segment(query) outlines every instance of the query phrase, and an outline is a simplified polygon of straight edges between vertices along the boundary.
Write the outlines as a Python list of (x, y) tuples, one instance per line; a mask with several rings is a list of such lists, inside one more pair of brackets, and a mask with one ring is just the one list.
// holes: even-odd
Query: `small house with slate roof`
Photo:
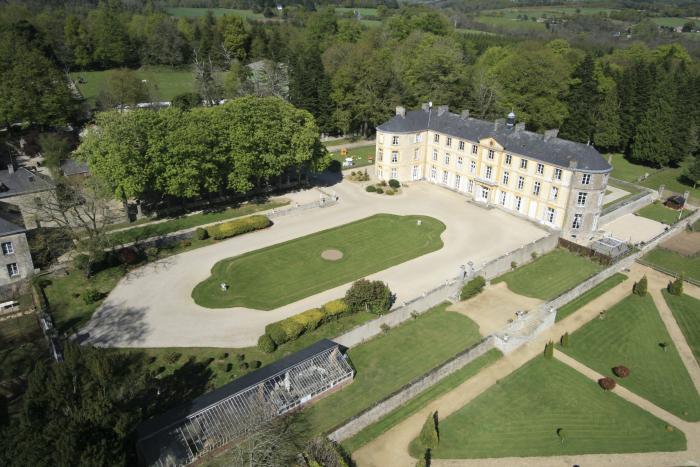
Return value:
[(56, 189), (50, 178), (22, 167), (16, 169), (10, 164), (6, 170), (0, 170), (0, 215), (8, 219), (15, 219), (27, 229), (30, 230), (38, 227), (40, 221), (37, 217), (35, 205)]
[(562, 236), (574, 240), (587, 241), (597, 229), (611, 166), (593, 146), (558, 138), (556, 130), (549, 130), (542, 134), (525, 130), (525, 123), (516, 123), (513, 111), (506, 118), (492, 122), (471, 118), (468, 111), (457, 114), (449, 112), (447, 105), (433, 108), (431, 104), (424, 104), (420, 110), (407, 111), (402, 107), (397, 107), (395, 116), (377, 127), (375, 173), (380, 180), (396, 179), (402, 182), (424, 180), (459, 192), (479, 203), (499, 208), (516, 215), (522, 216), (552, 229), (560, 231)]

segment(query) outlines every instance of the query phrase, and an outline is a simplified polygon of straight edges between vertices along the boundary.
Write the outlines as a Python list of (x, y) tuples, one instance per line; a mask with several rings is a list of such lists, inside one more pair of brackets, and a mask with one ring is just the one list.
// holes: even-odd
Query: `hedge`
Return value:
[(485, 279), (481, 276), (478, 276), (468, 282), (463, 286), (460, 297), (460, 300), (465, 300), (473, 297), (479, 294), (483, 289), (486, 283)]
[(207, 232), (210, 237), (216, 240), (220, 240), (232, 237), (257, 230), (260, 230), (268, 227), (273, 224), (267, 216), (259, 215), (254, 215), (247, 217), (233, 220), (211, 226), (207, 228)]
[[(321, 308), (316, 308), (308, 310), (280, 321), (268, 324), (265, 329), (265, 333), (271, 340), (277, 346), (296, 339), (306, 332), (314, 330), (324, 323), (335, 319), (351, 311), (343, 299), (338, 299), (327, 303)], [(260, 339), (258, 345), (261, 350), (266, 351), (261, 345)], [(269, 349), (266, 339), (262, 344)]]

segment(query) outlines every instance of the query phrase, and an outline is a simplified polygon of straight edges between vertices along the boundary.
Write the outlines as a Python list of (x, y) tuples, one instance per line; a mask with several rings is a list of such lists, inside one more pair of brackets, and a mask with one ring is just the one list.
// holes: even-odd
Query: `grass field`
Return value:
[(617, 273), (612, 276), (557, 310), (556, 321), (560, 321), (613, 288), (627, 279), (629, 277), (621, 273)]
[(632, 163), (625, 158), (623, 154), (620, 153), (606, 154), (605, 156), (611, 156), (613, 169), (611, 177), (629, 182), (636, 183), (647, 174), (651, 174), (659, 170), (657, 169)]
[(206, 16), (208, 11), (212, 12), (213, 16), (218, 17), (228, 15), (236, 15), (249, 18), (261, 19), (265, 17), (259, 13), (255, 13), (251, 10), (247, 10), (223, 8), (208, 8), (186, 7), (172, 7), (170, 8), (166, 8), (166, 11), (169, 15), (177, 17), (202, 17)]
[(355, 168), (367, 166), (373, 164), (368, 161), (368, 157), (370, 156), (374, 157), (375, 153), (375, 145), (373, 144), (369, 146), (349, 149), (348, 150), (347, 156), (342, 156), (340, 151), (334, 152), (331, 153), (333, 159), (338, 161), (342, 164), (346, 157), (353, 157), (354, 166), (347, 168)]
[(574, 254), (562, 248), (557, 249), (544, 255), (525, 265), (505, 274), (491, 281), (492, 283), (505, 282), (510, 290), (518, 294), (544, 300), (551, 300), (601, 270), (602, 266), (592, 261)]
[(551, 18), (577, 14), (586, 15), (592, 15), (614, 11), (614, 9), (601, 7), (577, 7), (555, 6), (534, 6), (532, 7), (509, 8), (494, 10), (485, 10), (485, 13), (502, 15), (503, 17), (515, 19), (520, 15), (526, 15), (529, 17), (546, 17)]
[(163, 235), (181, 230), (224, 220), (231, 219), (282, 206), (289, 204), (289, 201), (270, 201), (272, 202), (248, 203), (238, 207), (225, 209), (218, 211), (212, 211), (176, 218), (162, 222), (133, 228), (127, 230), (114, 233), (111, 237), (116, 241), (121, 244)]
[[(264, 310), (270, 310), (374, 273), (442, 248), (443, 244), (440, 235), (446, 227), (442, 222), (428, 216), (399, 216), (387, 214), (379, 214), (361, 220), (254, 251), (218, 262), (212, 269), (212, 276), (196, 286), (191, 294), (195, 302), (205, 307), (214, 308), (241, 306)], [(337, 249), (343, 253), (342, 260), (328, 261), (321, 258), (321, 253), (328, 249)], [(231, 286), (226, 292), (222, 292), (219, 285), (223, 281)], [(416, 220), (422, 220), (422, 225), (418, 226)]]
[(364, 429), (356, 435), (341, 443), (346, 451), (352, 453), (367, 443), (371, 441), (423, 408), (427, 404), (457, 387), (475, 375), (482, 369), (490, 365), (503, 355), (496, 349), (492, 349), (485, 354), (479, 357), (461, 369), (443, 379), (438, 383), (421, 393), (377, 422)]
[(677, 210), (671, 209), (658, 202), (655, 202), (636, 211), (635, 214), (668, 225), (672, 225), (693, 213), (693, 210), (685, 209), (682, 212)]
[(689, 191), (691, 203), (697, 205), (700, 201), (700, 187), (695, 187), (683, 177), (685, 164), (677, 168), (667, 168), (657, 171), (652, 174), (640, 184), (646, 187), (658, 190), (661, 185), (665, 185), (664, 197), (670, 196), (669, 191), (683, 195), (685, 191)]
[(673, 295), (664, 290), (663, 293), (665, 299), (685, 337), (686, 341), (691, 349), (696, 360), (700, 365), (700, 300), (684, 294), (679, 296)]
[(633, 197), (642, 191), (642, 190), (635, 185), (624, 183), (614, 180), (610, 179), (607, 185), (621, 189), (628, 192), (628, 194), (622, 197), (607, 203), (603, 204), (603, 210), (609, 206), (618, 204), (628, 199)]
[[(559, 361), (537, 357), (492, 387), (468, 404), (439, 423), (440, 445), (432, 453), (433, 458), (449, 459), (524, 456), (546, 456), (597, 453), (646, 452), (683, 450), (687, 446), (684, 434), (678, 430), (666, 431), (666, 423), (614, 394), (604, 391), (594, 382)], [(556, 433), (561, 427), (567, 432), (566, 442), (562, 443)], [(412, 455), (418, 455), (413, 445)]]
[[(614, 377), (611, 369), (619, 364), (630, 368), (630, 375), (626, 378), (616, 378), (618, 383), (635, 393), (685, 420), (692, 421), (700, 421), (700, 398), (650, 296), (642, 297), (631, 295), (607, 311), (605, 318), (592, 321), (571, 335), (571, 346), (562, 350), (587, 366), (606, 376)], [(666, 350), (662, 349), (661, 343), (667, 344)]]
[(349, 358), (356, 371), (354, 381), (346, 388), (321, 400), (305, 410), (306, 420), (310, 427), (310, 434), (318, 434), (328, 431), (386, 397), (414, 379), (446, 361), (461, 351), (475, 344), (481, 339), (476, 324), (464, 315), (446, 311), (447, 303), (436, 307), (415, 319), (405, 323), (387, 333), (349, 350)]
[(681, 17), (656, 17), (651, 19), (656, 25), (674, 28), (680, 26), (682, 26), (691, 20), (687, 18)]
[(371, 16), (375, 17), (378, 16), (378, 12), (376, 8), (358, 8), (340, 7), (336, 7), (335, 10), (336, 13), (341, 14), (353, 13), (357, 10), (362, 17), (367, 16)]
[(663, 248), (657, 247), (645, 255), (642, 259), (647, 262), (674, 273), (679, 274), (682, 272), (689, 278), (700, 281), (700, 255), (696, 255), (691, 257), (685, 256), (673, 251), (668, 250)]
[[(154, 87), (154, 93), (153, 100), (158, 101), (169, 101), (178, 94), (194, 91), (194, 79), (192, 71), (188, 69), (174, 69), (166, 67), (150, 67), (133, 70), (138, 78), (148, 80)], [(101, 90), (105, 87), (111, 70), (103, 71), (84, 71), (71, 73), (71, 77), (76, 83), (82, 94), (89, 102), (94, 103)], [(78, 77), (82, 77), (87, 81), (82, 84), (77, 83)]]
[(486, 15), (483, 14), (476, 17), (475, 20), (480, 23), (496, 28), (500, 28), (516, 30), (535, 31), (545, 31), (546, 29), (545, 24), (529, 20), (525, 21), (520, 21), (511, 18), (505, 17)]

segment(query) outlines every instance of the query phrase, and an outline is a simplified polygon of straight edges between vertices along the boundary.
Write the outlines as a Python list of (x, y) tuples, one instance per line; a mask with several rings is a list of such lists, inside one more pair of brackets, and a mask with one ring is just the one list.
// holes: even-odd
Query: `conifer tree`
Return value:
[(667, 165), (674, 160), (673, 147), (673, 109), (672, 105), (673, 99), (673, 90), (669, 88), (668, 79), (658, 83), (652, 99), (648, 104), (646, 111), (637, 125), (630, 150), (630, 156), (634, 161), (659, 167)]
[(597, 89), (598, 84), (594, 75), (595, 63), (591, 55), (586, 55), (573, 74), (574, 83), (570, 88), (566, 100), (566, 104), (569, 110), (569, 115), (564, 122), (561, 129), (562, 138), (585, 143), (592, 139), (596, 126), (596, 112), (602, 97)]
[(314, 116), (321, 131), (326, 133), (332, 130), (332, 111), (331, 88), (330, 80), (325, 72), (318, 47), (308, 44), (301, 47), (291, 59), (289, 95), (291, 102), (297, 107), (308, 111)]

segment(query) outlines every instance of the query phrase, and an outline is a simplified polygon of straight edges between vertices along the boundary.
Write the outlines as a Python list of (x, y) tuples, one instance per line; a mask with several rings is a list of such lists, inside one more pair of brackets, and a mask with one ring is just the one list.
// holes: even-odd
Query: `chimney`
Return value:
[(427, 112), (428, 111), (430, 110), (430, 104), (428, 103), (423, 103), (421, 106), (422, 110)]
[(525, 130), (525, 122), (520, 122), (515, 124), (515, 131), (518, 132)]
[(440, 105), (442, 106), (438, 106), (437, 113), (439, 115), (441, 115), (449, 111), (449, 106), (447, 105)]
[(551, 130), (546, 130), (544, 133), (544, 141), (547, 141), (552, 138), (556, 138), (558, 134), (558, 129), (549, 129)]
[(11, 163), (7, 165), (8, 174), (13, 174), (15, 171), (14, 167), (12, 163)]
[(507, 115), (507, 119), (506, 124), (508, 129), (512, 129), (515, 125), (515, 121), (516, 117), (515, 113), (512, 111)]
[(500, 119), (496, 119), (494, 122), (494, 131), (496, 131), (503, 127), (505, 124), (505, 119), (501, 118)]
[(401, 106), (397, 106), (396, 109), (396, 116), (398, 116), (405, 117), (406, 111), (405, 107)]
[(469, 119), (470, 113), (471, 112), (467, 109), (461, 111), (461, 117), (464, 121), (465, 120)]

